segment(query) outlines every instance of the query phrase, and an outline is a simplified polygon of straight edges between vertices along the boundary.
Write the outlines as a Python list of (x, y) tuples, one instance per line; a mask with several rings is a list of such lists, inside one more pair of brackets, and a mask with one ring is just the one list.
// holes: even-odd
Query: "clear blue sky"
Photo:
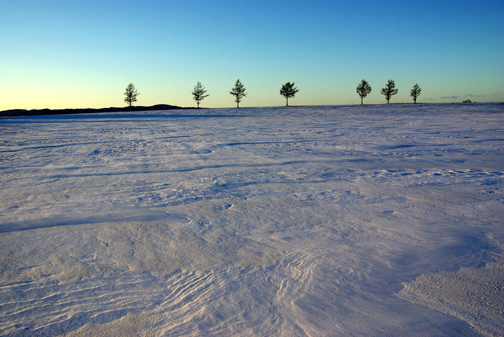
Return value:
[(390, 102), (413, 102), (408, 93), (416, 82), (423, 90), (418, 102), (460, 102), (467, 98), (481, 102), (504, 102), (504, 0), (434, 1), (352, 1), (279, 1), (271, 0), (235, 1), (187, 0), (180, 1), (0, 0), (0, 110), (19, 108), (34, 109), (124, 106), (123, 93), (128, 83), (134, 83), (140, 93), (137, 105), (169, 104), (183, 106), (196, 106), (190, 93), (197, 81), (201, 81), (211, 95), (202, 102), (202, 107), (230, 107), (236, 106), (229, 92), (238, 77), (244, 84), (249, 94), (239, 106), (264, 106), (285, 105), (285, 99), (279, 95), (280, 86), (288, 81), (295, 82), (300, 91), (289, 103), (295, 105), (359, 104), (360, 100), (355, 88), (363, 78), (374, 88), (364, 103), (386, 103), (380, 91), (389, 79), (394, 79), (399, 92)]

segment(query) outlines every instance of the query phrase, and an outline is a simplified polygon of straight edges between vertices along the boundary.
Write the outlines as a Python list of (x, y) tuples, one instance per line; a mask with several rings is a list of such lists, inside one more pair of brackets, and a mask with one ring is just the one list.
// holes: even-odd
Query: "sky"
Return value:
[(334, 105), (361, 104), (355, 89), (363, 78), (372, 86), (372, 91), (364, 100), (365, 104), (382, 104), (387, 102), (380, 92), (389, 79), (393, 79), (399, 92), (391, 98), (391, 103), (411, 103), (410, 90), (417, 82), (423, 90), (418, 103), (459, 102), (468, 99), (479, 102), (504, 102), (504, 0), (452, 1), (403, 0), (399, 1), (317, 1), (289, 0), (220, 1), (198, 0), (163, 1), (29, 0), (0, 0), (0, 110), (15, 109), (30, 109), (95, 108), (125, 106), (123, 94), (127, 85), (132, 82), (140, 93), (136, 105), (168, 104), (187, 107), (197, 106), (190, 93), (199, 80), (211, 95), (201, 103), (201, 107), (232, 107), (237, 105), (229, 92), (238, 78), (245, 86), (248, 93), (239, 106), (285, 106), (285, 100), (279, 93), (282, 84), (294, 81), (299, 91), (294, 98), (289, 99), (289, 105)]

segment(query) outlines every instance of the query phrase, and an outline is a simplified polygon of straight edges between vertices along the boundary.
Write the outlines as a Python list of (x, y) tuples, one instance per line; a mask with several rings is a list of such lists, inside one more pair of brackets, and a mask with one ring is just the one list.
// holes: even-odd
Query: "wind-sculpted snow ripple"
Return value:
[(128, 313), (141, 311), (155, 306), (166, 291), (166, 287), (149, 274), (120, 273), (86, 278), (76, 282), (63, 285), (56, 281), (45, 283), (34, 281), (21, 281), (4, 283), (0, 283), (0, 335), (15, 336), (26, 336), (28, 330), (30, 336), (53, 336), (80, 328), (87, 323), (102, 324), (119, 319)]
[[(141, 335), (149, 331), (150, 334), (164, 336), (217, 336), (238, 334), (255, 335), (301, 336), (323, 334), (324, 326), (315, 327), (309, 317), (301, 318), (308, 312), (304, 294), (316, 291), (310, 277), (315, 264), (315, 256), (304, 254), (297, 254), (297, 256), (288, 256), (277, 264), (263, 268), (252, 268), (234, 269), (220, 268), (204, 274), (190, 273), (177, 274), (166, 280), (166, 291), (160, 292), (155, 306), (151, 309), (139, 313), (132, 310), (125, 316), (117, 320), (97, 326), (88, 324), (67, 336), (99, 335), (120, 336), (122, 329)], [(322, 306), (313, 315), (324, 315)]]

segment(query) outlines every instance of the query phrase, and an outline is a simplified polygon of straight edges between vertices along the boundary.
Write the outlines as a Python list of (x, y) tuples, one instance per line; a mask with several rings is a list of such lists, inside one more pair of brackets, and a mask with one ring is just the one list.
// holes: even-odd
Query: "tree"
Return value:
[(197, 102), (197, 106), (199, 109), (200, 102), (205, 98), (209, 96), (209, 94), (206, 94), (207, 91), (202, 84), (198, 81), (194, 88), (193, 93), (192, 91), (193, 99)]
[(299, 90), (293, 85), (295, 85), (294, 81), (293, 83), (287, 82), (286, 84), (282, 85), (282, 86), (280, 90), (280, 95), (284, 96), (286, 99), (286, 106), (288, 106), (288, 99), (295, 96), (295, 95)]
[(393, 95), (397, 94), (398, 90), (399, 89), (395, 89), (395, 84), (394, 80), (389, 79), (385, 87), (381, 89), (381, 94), (385, 95), (386, 101), (387, 99), (387, 104), (389, 104), (390, 99)]
[(132, 105), (132, 103), (137, 101), (137, 96), (140, 95), (133, 84), (131, 82), (126, 88), (126, 90), (124, 94), (125, 96), (124, 101), (129, 104), (130, 108)]
[(416, 104), (417, 97), (421, 95), (421, 89), (418, 84), (415, 84), (410, 92), (410, 96), (413, 97), (414, 103)]
[(239, 79), (238, 79), (235, 84), (235, 85), (230, 92), (231, 95), (235, 96), (235, 101), (237, 104), (237, 108), (239, 108), (239, 104), (244, 96), (245, 98), (247, 94), (245, 92), (246, 89)]
[(363, 98), (367, 96), (372, 90), (372, 88), (369, 84), (368, 82), (363, 79), (359, 85), (357, 86), (356, 90), (358, 94), (361, 98), (361, 105), (363, 105)]

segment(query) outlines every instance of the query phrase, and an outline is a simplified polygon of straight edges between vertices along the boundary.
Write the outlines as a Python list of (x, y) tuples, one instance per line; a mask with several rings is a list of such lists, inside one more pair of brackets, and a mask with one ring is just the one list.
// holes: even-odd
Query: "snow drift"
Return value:
[(504, 274), (502, 248), (504, 240), (503, 213), (504, 104), (434, 104), (418, 105), (261, 108), (156, 111), (135, 113), (16, 117), (0, 119), (0, 335), (5, 336), (196, 336), (267, 335), (290, 336), (350, 336), (501, 335), (504, 328)]

